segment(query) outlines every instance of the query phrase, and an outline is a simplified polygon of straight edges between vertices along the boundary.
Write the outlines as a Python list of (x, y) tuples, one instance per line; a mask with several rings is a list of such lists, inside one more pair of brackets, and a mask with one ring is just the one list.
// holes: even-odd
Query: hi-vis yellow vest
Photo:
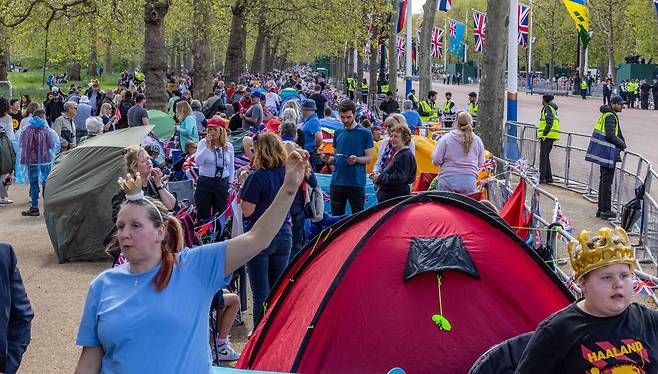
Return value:
[(427, 113), (431, 113), (430, 114), (429, 116), (425, 116), (421, 115), (420, 116), (421, 121), (424, 122), (437, 121), (438, 119), (438, 107), (437, 103), (431, 104), (431, 105), (426, 101), (428, 100), (424, 100), (419, 103), (419, 107), (420, 111)]
[[(542, 108), (540, 120), (538, 124), (537, 138), (540, 139), (544, 138), (558, 140), (560, 139), (560, 132), (559, 134), (560, 127), (557, 112), (551, 105), (546, 105)], [(548, 135), (544, 136), (543, 131), (546, 126), (546, 107), (552, 112), (554, 118), (552, 126), (549, 131)]]

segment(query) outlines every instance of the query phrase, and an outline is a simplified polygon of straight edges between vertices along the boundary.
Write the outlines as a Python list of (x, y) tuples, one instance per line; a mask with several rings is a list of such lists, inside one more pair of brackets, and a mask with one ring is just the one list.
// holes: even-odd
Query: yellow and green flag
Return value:
[(589, 10), (586, 4), (586, 0), (563, 0), (563, 2), (572, 19), (574, 20), (579, 31), (579, 34), (584, 47), (587, 48), (588, 43), (590, 38), (589, 33)]

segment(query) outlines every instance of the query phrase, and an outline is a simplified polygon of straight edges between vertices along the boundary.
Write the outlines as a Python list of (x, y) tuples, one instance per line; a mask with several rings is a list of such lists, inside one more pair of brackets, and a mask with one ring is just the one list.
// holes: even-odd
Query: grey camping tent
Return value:
[(103, 134), (88, 140), (74, 149), (59, 155), (49, 176), (46, 183), (44, 202), (44, 215), (49, 235), (59, 262), (100, 260), (110, 258), (104, 253), (103, 241), (112, 228), (113, 223), (111, 217), (111, 198), (118, 190), (117, 179), (125, 173), (123, 162), (123, 150), (127, 147), (141, 144), (154, 126), (145, 126), (119, 130)]

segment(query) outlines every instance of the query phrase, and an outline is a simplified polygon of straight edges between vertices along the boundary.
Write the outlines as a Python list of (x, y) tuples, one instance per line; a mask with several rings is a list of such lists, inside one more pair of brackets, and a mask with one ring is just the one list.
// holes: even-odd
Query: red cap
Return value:
[(227, 124), (225, 120), (220, 117), (213, 117), (215, 118), (208, 119), (207, 122), (207, 127), (220, 127), (227, 128)]

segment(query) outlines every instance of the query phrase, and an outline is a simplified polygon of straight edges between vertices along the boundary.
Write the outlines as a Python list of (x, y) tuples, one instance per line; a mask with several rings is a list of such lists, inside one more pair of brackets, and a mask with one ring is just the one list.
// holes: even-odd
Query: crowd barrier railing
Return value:
[[(641, 251), (640, 263), (651, 263), (658, 267), (656, 260), (658, 249), (658, 187), (654, 181), (658, 176), (651, 162), (645, 157), (635, 152), (627, 151), (621, 153), (621, 162), (617, 162), (612, 190), (613, 194), (612, 199), (613, 211), (618, 215), (611, 223), (621, 225), (622, 207), (636, 197), (636, 189), (644, 183), (644, 195), (641, 199), (641, 211), (636, 213), (639, 217), (628, 234), (638, 238), (637, 250)], [(561, 139), (554, 142), (550, 157), (555, 184), (563, 188), (580, 193), (589, 201), (596, 203), (598, 196), (599, 167), (585, 160), (585, 156), (591, 135), (561, 131)], [(537, 125), (510, 121), (506, 123), (505, 147), (504, 155), (517, 154), (527, 162), (530, 175), (539, 171), (539, 141), (537, 137)], [(515, 148), (517, 152), (509, 152), (511, 148)], [(508, 157), (505, 161), (512, 161)], [(515, 132), (517, 135), (508, 135)]]

